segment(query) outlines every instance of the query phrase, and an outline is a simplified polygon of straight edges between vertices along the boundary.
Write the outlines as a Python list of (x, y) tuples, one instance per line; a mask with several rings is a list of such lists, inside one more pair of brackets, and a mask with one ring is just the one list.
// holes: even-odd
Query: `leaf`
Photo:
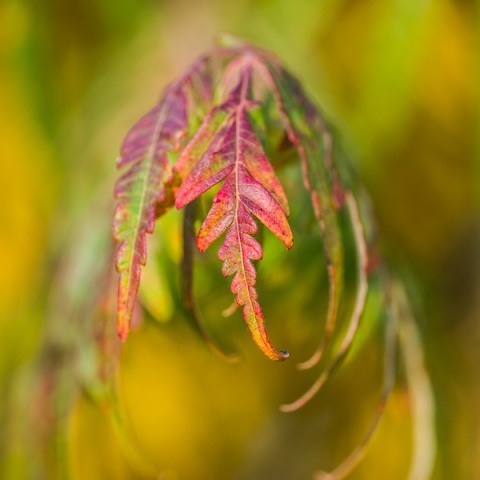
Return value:
[(172, 179), (172, 171), (167, 158), (167, 153), (178, 150), (180, 139), (186, 135), (187, 127), (186, 98), (181, 85), (177, 82), (168, 88), (160, 102), (131, 128), (124, 140), (121, 149), (121, 155), (116, 164), (119, 169), (127, 169), (116, 183), (114, 194), (118, 201), (114, 219), (114, 237), (120, 244), (117, 251), (116, 268), (120, 275), (118, 289), (118, 316), (117, 329), (121, 339), (125, 340), (128, 334), (130, 321), (140, 280), (140, 266), (146, 264), (146, 234), (153, 232), (157, 206), (163, 202), (162, 212), (169, 208), (165, 187)]
[(330, 341), (335, 329), (337, 314), (343, 292), (344, 263), (343, 246), (337, 211), (343, 202), (344, 193), (341, 189), (337, 171), (332, 161), (333, 149), (332, 136), (320, 114), (303, 92), (299, 82), (270, 55), (261, 53), (255, 62), (255, 67), (266, 83), (270, 85), (290, 140), (297, 148), (302, 164), (305, 187), (311, 192), (314, 211), (321, 229), (330, 286), (329, 303), (325, 332), (319, 348), (309, 360), (299, 365), (301, 369), (309, 368), (318, 363)]
[(214, 91), (214, 73), (212, 70), (210, 58), (207, 54), (193, 63), (181, 80), (184, 91), (187, 97), (189, 120), (194, 123), (194, 129), (198, 128), (198, 124), (200, 123), (211, 108), (213, 103)]
[(248, 118), (247, 109), (256, 106), (248, 99), (251, 69), (244, 68), (239, 83), (225, 103), (213, 109), (180, 156), (176, 168), (181, 172), (187, 165), (192, 167), (177, 195), (176, 207), (180, 209), (216, 184), (225, 179), (197, 236), (197, 246), (202, 253), (227, 230), (225, 240), (219, 250), (219, 259), (224, 262), (222, 271), (225, 277), (234, 275), (231, 289), (239, 306), (243, 306), (243, 315), (254, 341), (267, 356), (274, 360), (283, 360), (288, 354), (276, 351), (269, 340), (262, 311), (257, 301), (258, 295), (255, 289), (256, 273), (253, 261), (262, 259), (262, 247), (252, 235), (257, 234), (257, 226), (252, 213), (290, 249), (293, 244), (293, 237), (287, 220), (288, 204), (282, 187), (275, 175)]

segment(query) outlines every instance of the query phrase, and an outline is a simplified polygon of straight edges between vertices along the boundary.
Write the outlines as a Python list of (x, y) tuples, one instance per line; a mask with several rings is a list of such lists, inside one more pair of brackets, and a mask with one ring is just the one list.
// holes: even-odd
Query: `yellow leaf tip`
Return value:
[(127, 324), (122, 324), (124, 325), (118, 325), (117, 330), (118, 335), (123, 344), (124, 343), (128, 337), (129, 329)]
[(281, 350), (279, 352), (275, 351), (275, 354), (273, 355), (267, 355), (269, 358), (275, 361), (280, 361), (280, 362), (285, 360), (289, 357), (289, 353), (287, 351)]

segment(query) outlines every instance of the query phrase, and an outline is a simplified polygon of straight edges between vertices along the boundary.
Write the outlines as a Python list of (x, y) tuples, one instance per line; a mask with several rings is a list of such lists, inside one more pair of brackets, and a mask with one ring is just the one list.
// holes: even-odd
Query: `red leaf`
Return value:
[(257, 301), (258, 295), (255, 289), (256, 273), (252, 261), (262, 259), (262, 248), (252, 235), (257, 234), (257, 226), (253, 218), (252, 213), (289, 248), (293, 245), (293, 238), (286, 216), (288, 205), (283, 189), (265, 155), (258, 139), (254, 133), (246, 109), (254, 105), (248, 98), (250, 82), (250, 68), (245, 68), (239, 83), (225, 103), (213, 109), (182, 154), (176, 167), (181, 171), (187, 165), (193, 165), (177, 195), (176, 208), (181, 208), (220, 181), (225, 179), (197, 236), (197, 245), (200, 251), (204, 251), (228, 229), (225, 239), (219, 250), (219, 259), (223, 261), (223, 276), (234, 275), (231, 288), (238, 305), (243, 307), (243, 315), (254, 341), (270, 359), (283, 360), (288, 354), (275, 350), (268, 338), (262, 311)]
[(165, 200), (165, 184), (171, 181), (172, 173), (166, 154), (179, 148), (179, 141), (187, 132), (186, 96), (178, 83), (169, 87), (160, 103), (135, 124), (124, 139), (121, 149), (121, 155), (117, 162), (117, 168), (127, 168), (126, 172), (120, 177), (116, 184), (114, 194), (118, 200), (114, 221), (114, 236), (116, 241), (120, 242), (116, 259), (116, 267), (120, 275), (118, 290), (118, 332), (123, 341), (127, 338), (134, 302), (137, 294), (140, 278), (140, 266), (146, 264), (146, 233), (152, 233), (156, 216), (154, 207)]

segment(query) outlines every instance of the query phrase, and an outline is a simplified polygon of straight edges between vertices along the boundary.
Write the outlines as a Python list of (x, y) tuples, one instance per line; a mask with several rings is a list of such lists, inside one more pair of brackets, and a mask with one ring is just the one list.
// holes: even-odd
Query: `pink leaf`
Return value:
[(118, 332), (122, 340), (126, 339), (140, 280), (140, 266), (146, 264), (146, 233), (152, 233), (156, 216), (155, 211), (156, 205), (165, 200), (165, 184), (171, 181), (172, 173), (166, 154), (179, 148), (180, 139), (186, 134), (187, 125), (186, 100), (182, 87), (176, 83), (168, 88), (160, 103), (137, 122), (127, 134), (121, 148), (121, 154), (116, 167), (127, 169), (116, 183), (114, 194), (118, 201), (114, 221), (114, 236), (116, 241), (120, 242), (116, 259), (116, 267), (120, 275), (118, 290)]
[(177, 209), (182, 207), (219, 182), (225, 179), (197, 236), (197, 245), (200, 251), (204, 251), (227, 230), (226, 237), (219, 251), (219, 259), (224, 262), (222, 271), (225, 276), (234, 275), (231, 289), (239, 306), (243, 306), (243, 315), (254, 341), (270, 359), (283, 360), (287, 354), (274, 349), (268, 338), (262, 311), (257, 301), (258, 295), (255, 289), (256, 272), (252, 261), (262, 259), (262, 248), (252, 235), (258, 232), (252, 213), (289, 248), (293, 245), (293, 238), (286, 216), (288, 205), (283, 189), (266, 157), (249, 121), (247, 109), (254, 104), (249, 98), (251, 69), (245, 68), (241, 73), (240, 81), (226, 102), (212, 110), (182, 154), (176, 167), (179, 171), (190, 170), (178, 194), (176, 202)]

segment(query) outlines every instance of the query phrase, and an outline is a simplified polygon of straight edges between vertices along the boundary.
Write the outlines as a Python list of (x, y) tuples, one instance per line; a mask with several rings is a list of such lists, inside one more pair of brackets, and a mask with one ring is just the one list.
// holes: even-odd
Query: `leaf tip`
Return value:
[(293, 247), (294, 241), (294, 240), (293, 236), (290, 235), (290, 236), (284, 244), (287, 250), (289, 250)]
[(174, 203), (177, 210), (181, 210), (186, 204), (183, 200), (183, 196), (181, 191), (177, 194), (177, 198), (175, 199), (175, 203)]
[(262, 352), (271, 360), (280, 362), (285, 360), (289, 357), (289, 353), (288, 352), (284, 350), (280, 350), (278, 351), (274, 349), (270, 344), (269, 347), (265, 348), (265, 346), (257, 344)]
[(125, 322), (119, 321), (117, 327), (117, 332), (120, 339), (123, 344), (126, 340), (128, 336), (129, 330), (128, 322)]
[(287, 404), (283, 405), (281, 405), (279, 406), (279, 410), (284, 413), (291, 413), (295, 411), (295, 409), (293, 409)]

